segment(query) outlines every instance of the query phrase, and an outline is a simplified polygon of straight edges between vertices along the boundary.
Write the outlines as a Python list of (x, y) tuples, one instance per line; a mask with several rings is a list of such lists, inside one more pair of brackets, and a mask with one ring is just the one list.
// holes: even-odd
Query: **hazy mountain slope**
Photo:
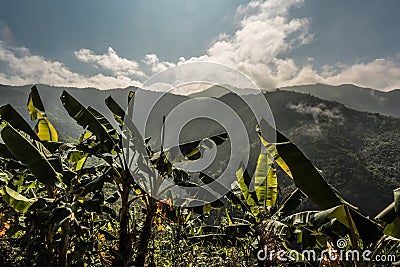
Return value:
[(392, 190), (400, 186), (400, 142), (400, 119), (370, 113), (355, 111), (335, 102), (324, 101), (313, 96), (285, 91), (278, 91), (265, 94), (274, 113), (277, 127), (297, 144), (324, 174), (329, 181), (342, 192), (345, 198), (359, 206), (364, 211), (373, 215), (392, 200)]
[(400, 110), (399, 106), (400, 98), (400, 90), (395, 90), (386, 92), (365, 88), (358, 87), (354, 85), (346, 84), (338, 86), (333, 86), (321, 84), (316, 84), (312, 85), (296, 86), (282, 88), (282, 90), (286, 90), (298, 92), (307, 93), (323, 99), (336, 101), (342, 103), (351, 108), (362, 111), (377, 112), (386, 115), (400, 117)]

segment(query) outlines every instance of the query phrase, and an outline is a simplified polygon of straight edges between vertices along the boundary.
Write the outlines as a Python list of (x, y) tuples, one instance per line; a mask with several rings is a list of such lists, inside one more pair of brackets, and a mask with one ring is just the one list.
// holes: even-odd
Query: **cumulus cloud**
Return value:
[(366, 63), (358, 63), (353, 65), (347, 66), (343, 66), (337, 74), (330, 77), (327, 77), (323, 80), (327, 83), (336, 85), (346, 83), (351, 83), (355, 84), (359, 86), (366, 87), (377, 88), (386, 91), (395, 88), (400, 88), (400, 62), (397, 62), (393, 59), (389, 58), (383, 59), (376, 59), (370, 62)]
[(314, 38), (309, 32), (309, 19), (305, 18), (290, 18), (289, 11), (292, 8), (303, 4), (303, 0), (271, 0), (269, 1), (252, 1), (246, 5), (240, 6), (237, 11), (237, 18), (240, 18), (239, 27), (233, 35), (221, 34), (216, 42), (212, 44), (208, 50), (206, 55), (189, 59), (188, 61), (212, 61), (228, 65), (238, 69), (252, 78), (258, 86), (265, 88), (274, 88), (279, 86), (279, 80), (286, 80), (292, 77), (296, 74), (298, 68), (292, 59), (286, 59), (282, 57), (295, 48), (308, 43)]
[[(295, 18), (291, 16), (290, 10), (304, 5), (304, 0), (253, 0), (248, 3), (239, 7), (236, 12), (237, 30), (232, 34), (221, 33), (215, 41), (208, 48), (205, 55), (188, 59), (182, 57), (176, 62), (163, 61), (155, 54), (147, 54), (141, 62), (148, 66), (153, 74), (183, 63), (201, 61), (209, 61), (224, 64), (239, 70), (252, 79), (257, 86), (266, 89), (278, 88), (288, 86), (321, 83), (336, 85), (347, 83), (382, 90), (389, 90), (400, 87), (400, 61), (392, 58), (376, 59), (369, 62), (346, 65), (338, 63), (332, 66), (325, 65), (320, 71), (313, 66), (313, 60), (310, 56), (305, 65), (300, 65), (292, 58), (288, 58), (289, 52), (299, 47), (308, 44), (313, 41), (314, 36), (310, 31), (310, 18)], [(116, 74), (125, 76), (130, 75), (145, 76), (137, 62), (121, 57), (111, 48), (104, 55), (97, 55), (87, 48), (75, 52), (76, 56), (80, 61), (87, 62), (111, 71)]]
[(156, 54), (147, 54), (143, 60), (141, 61), (144, 63), (148, 66), (150, 67), (152, 72), (155, 73), (165, 70), (172, 67), (176, 66), (176, 64), (169, 62), (164, 61), (160, 61)]
[[(311, 57), (304, 66), (297, 64), (294, 59), (288, 57), (288, 52), (313, 41), (314, 36), (310, 31), (310, 18), (292, 18), (289, 13), (292, 8), (298, 7), (304, 4), (304, 0), (253, 0), (237, 9), (238, 28), (234, 34), (230, 35), (222, 33), (210, 46), (205, 55), (188, 59), (181, 59), (177, 64), (196, 61), (210, 61), (228, 65), (241, 71), (252, 79), (259, 87), (267, 89), (316, 83), (322, 83), (336, 85), (347, 83), (382, 90), (389, 90), (400, 87), (400, 64), (398, 60), (390, 58), (372, 60), (371, 62), (357, 63), (350, 65), (336, 64), (332, 66), (325, 65), (321, 70), (317, 70), (312, 63)], [(175, 64), (163, 62), (155, 55), (146, 55), (144, 62), (151, 67), (152, 72), (157, 72)]]
[(295, 75), (292, 79), (282, 80), (279, 83), (281, 87), (317, 83), (321, 83), (333, 85), (348, 84), (354, 84), (358, 86), (377, 89), (387, 91), (397, 88), (400, 88), (400, 62), (390, 58), (386, 58), (382, 59), (376, 59), (370, 62), (362, 63), (358, 63), (351, 65), (338, 64), (334, 66), (323, 66), (321, 73), (315, 70), (312, 65), (303, 66)]
[(0, 41), (0, 61), (6, 64), (7, 68), (6, 72), (0, 73), (0, 84), (7, 84), (16, 85), (35, 84), (39, 83), (57, 86), (64, 86), (84, 88), (85, 87), (93, 87), (101, 89), (106, 89), (132, 86), (130, 85), (139, 86), (140, 82), (122, 75), (110, 76), (99, 74), (92, 76), (85, 76), (72, 71), (61, 62), (48, 60), (40, 56), (31, 54), (28, 48), (22, 47), (12, 47)]
[(115, 74), (119, 76), (127, 76), (132, 75), (140, 77), (144, 77), (145, 75), (140, 69), (139, 65), (136, 61), (127, 59), (119, 56), (112, 47), (109, 47), (106, 53), (99, 55), (94, 53), (89, 49), (80, 49), (79, 51), (75, 51), (75, 55), (78, 60), (82, 62), (90, 63), (94, 63), (95, 66), (102, 67), (103, 69), (112, 71)]

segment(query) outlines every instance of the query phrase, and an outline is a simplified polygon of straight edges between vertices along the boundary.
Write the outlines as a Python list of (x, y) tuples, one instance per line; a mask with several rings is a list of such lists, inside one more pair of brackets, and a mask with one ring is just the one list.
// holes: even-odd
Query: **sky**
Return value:
[(235, 68), (249, 77), (261, 88), (269, 89), (288, 86), (318, 83), (336, 85), (348, 83), (385, 91), (400, 88), (400, 15), (400, 0), (251, 0), (135, 0), (84, 0), (57, 1), (51, 0), (1, 0), (0, 19), (0, 83), (9, 85), (46, 84), (58, 86), (91, 87), (102, 89), (121, 88), (133, 85), (139, 86), (155, 73), (177, 65), (189, 62), (204, 61), (216, 62)]

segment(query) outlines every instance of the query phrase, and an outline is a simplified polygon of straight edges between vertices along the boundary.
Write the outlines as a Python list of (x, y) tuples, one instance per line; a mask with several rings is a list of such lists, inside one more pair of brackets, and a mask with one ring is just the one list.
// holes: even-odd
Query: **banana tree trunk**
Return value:
[(115, 257), (114, 261), (112, 266), (117, 267), (125, 266), (129, 266), (131, 260), (132, 252), (132, 241), (130, 236), (129, 223), (129, 198), (130, 186), (127, 182), (123, 184), (121, 199), (120, 220), (119, 241), (118, 252), (119, 256)]
[(61, 245), (60, 254), (60, 262), (59, 266), (66, 267), (68, 266), (68, 259), (69, 235), (68, 233), (70, 229), (70, 222), (64, 222), (63, 227), (63, 233)]
[(146, 255), (148, 254), (148, 246), (152, 235), (152, 231), (153, 221), (156, 214), (157, 208), (156, 200), (150, 197), (149, 198), (149, 204), (147, 208), (146, 218), (139, 237), (138, 248), (138, 253), (136, 257), (135, 264), (134, 266), (142, 267), (145, 266)]

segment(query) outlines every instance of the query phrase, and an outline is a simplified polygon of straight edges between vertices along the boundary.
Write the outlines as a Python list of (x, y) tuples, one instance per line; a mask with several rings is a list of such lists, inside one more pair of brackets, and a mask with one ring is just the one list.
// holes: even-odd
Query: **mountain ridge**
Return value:
[(321, 84), (311, 84), (307, 85), (295, 86), (279, 88), (278, 90), (294, 91), (296, 92), (307, 93), (322, 99), (336, 101), (356, 110), (371, 112), (376, 112), (388, 116), (400, 117), (400, 110), (397, 105), (400, 101), (400, 89), (395, 89), (386, 92), (368, 88), (359, 87), (352, 84), (344, 84), (336, 86)]

